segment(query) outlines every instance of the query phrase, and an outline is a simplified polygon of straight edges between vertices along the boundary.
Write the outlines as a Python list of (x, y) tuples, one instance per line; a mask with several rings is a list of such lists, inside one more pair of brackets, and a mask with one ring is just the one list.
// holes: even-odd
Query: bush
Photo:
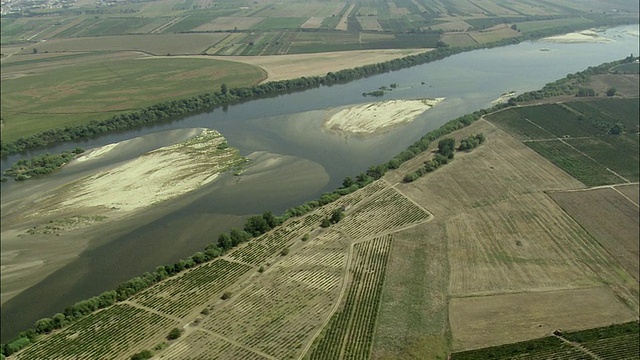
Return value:
[(222, 300), (226, 300), (232, 297), (233, 294), (230, 292), (224, 292), (222, 296), (221, 297)]
[(328, 228), (331, 224), (331, 222), (329, 218), (324, 218), (320, 225), (323, 228)]
[(182, 335), (182, 330), (178, 328), (174, 328), (168, 333), (167, 338), (169, 340), (174, 340), (178, 338)]
[(282, 250), (280, 254), (282, 255), (280, 256), (285, 256), (289, 254), (290, 250), (289, 248), (286, 248)]
[(151, 351), (147, 350), (143, 350), (143, 351), (137, 353), (131, 356), (130, 360), (140, 360), (149, 359), (153, 357), (153, 353)]

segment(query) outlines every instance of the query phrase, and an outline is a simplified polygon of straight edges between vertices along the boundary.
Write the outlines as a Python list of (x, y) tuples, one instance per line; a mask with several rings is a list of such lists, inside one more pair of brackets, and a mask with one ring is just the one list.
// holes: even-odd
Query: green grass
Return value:
[(448, 348), (447, 292), (449, 280), (448, 260), (446, 246), (442, 239), (446, 237), (444, 224), (440, 222), (430, 222), (395, 234), (391, 250), (382, 292), (379, 317), (374, 338), (373, 358), (388, 359), (446, 359)]
[(3, 81), (2, 92), (2, 110), (4, 126), (1, 139), (10, 141), (22, 136), (27, 136), (51, 128), (82, 124), (92, 120), (107, 119), (115, 114), (134, 109), (139, 109), (159, 102), (196, 95), (202, 93), (219, 91), (221, 83), (226, 83), (230, 87), (255, 85), (265, 77), (261, 69), (245, 64), (205, 59), (167, 59), (129, 60), (117, 60), (73, 66), (73, 71), (49, 71), (39, 76), (26, 76)]
[(577, 114), (558, 104), (547, 104), (543, 105), (522, 107), (515, 110), (520, 116), (533, 122), (556, 137), (563, 137), (567, 136), (574, 137), (580, 137), (606, 134), (607, 129), (597, 126), (591, 122), (582, 118)]

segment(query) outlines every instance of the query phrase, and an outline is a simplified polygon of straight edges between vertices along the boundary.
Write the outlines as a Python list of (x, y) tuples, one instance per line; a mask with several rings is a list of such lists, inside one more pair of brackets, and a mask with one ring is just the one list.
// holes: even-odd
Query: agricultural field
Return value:
[(163, 341), (165, 332), (178, 323), (175, 321), (149, 311), (125, 304), (119, 304), (92, 314), (63, 330), (49, 336), (21, 352), (14, 358), (19, 359), (31, 359), (38, 360), (67, 358), (80, 359), (126, 359), (136, 352), (135, 347), (140, 346), (150, 348)]
[(250, 270), (250, 266), (221, 259), (217, 259), (205, 265), (196, 268), (162, 282), (135, 296), (130, 301), (155, 310), (164, 314), (181, 318), (191, 313), (194, 309), (203, 308), (205, 304), (209, 302), (211, 298), (236, 281)]
[[(453, 340), (452, 351), (476, 349), (483, 347), (507, 344), (550, 335), (555, 329), (577, 330), (609, 325), (613, 323), (622, 323), (635, 320), (635, 313), (618, 301), (612, 290), (607, 287), (597, 287), (579, 289), (509, 294), (474, 297), (453, 298), (449, 306), (451, 331)], [(597, 312), (584, 311), (587, 309), (598, 309)]]
[(378, 320), (374, 337), (371, 359), (447, 359), (449, 336), (448, 301), (449, 267), (445, 230), (444, 222), (439, 216), (430, 221), (394, 234), (382, 290)]
[(549, 196), (565, 211), (594, 237), (622, 266), (627, 272), (637, 280), (640, 272), (639, 261), (640, 235), (638, 225), (638, 220), (640, 216), (637, 203), (638, 185), (626, 185), (637, 196), (627, 197), (615, 187), (599, 188), (582, 191), (550, 192)]
[(637, 322), (631, 322), (572, 332), (556, 332), (553, 336), (549, 336), (522, 342), (461, 352), (452, 353), (451, 360), (477, 360), (490, 358), (496, 360), (517, 358), (534, 360), (539, 359), (573, 359), (577, 360), (602, 359), (611, 360), (615, 359), (634, 360), (639, 358), (640, 347), (638, 340), (639, 335)]
[(382, 237), (363, 242), (357, 243), (353, 246), (353, 254), (349, 270), (351, 279), (348, 290), (345, 295), (344, 301), (325, 326), (322, 332), (315, 340), (310, 351), (307, 355), (307, 359), (360, 359), (368, 357), (371, 350), (383, 283), (392, 239), (390, 234)]
[[(102, 357), (104, 352), (113, 350), (82, 338), (87, 355), (81, 354), (68, 333), (77, 328), (99, 329), (99, 324), (111, 316), (127, 310), (126, 321), (136, 322), (135, 329), (120, 346), (128, 349), (112, 351), (113, 358), (124, 359), (132, 352), (151, 349), (162, 342), (164, 334), (177, 325), (185, 330), (184, 336), (170, 343), (167, 349), (157, 351), (158, 358), (235, 357), (260, 359), (328, 356), (325, 349), (359, 358), (368, 356), (372, 349), (386, 270), (394, 233), (419, 226), (427, 221), (430, 215), (383, 180), (378, 180), (363, 188), (300, 218), (292, 220), (223, 257), (201, 265), (158, 283), (124, 302), (90, 316), (18, 354), (18, 358), (37, 358), (56, 351), (58, 345), (79, 353), (79, 358)], [(320, 228), (320, 221), (339, 208), (343, 208), (346, 216), (344, 221), (329, 228)], [(109, 335), (125, 336), (110, 330), (99, 337), (94, 335), (100, 342)], [(114, 322), (122, 333), (129, 325)], [(357, 226), (348, 225), (350, 217), (357, 220)], [(150, 320), (140, 320), (140, 316), (154, 317)], [(364, 232), (360, 228), (371, 229)]]
[[(222, 82), (232, 86), (245, 86), (258, 84), (267, 75), (259, 68), (245, 64), (220, 60), (180, 58), (155, 58), (135, 56), (130, 56), (123, 58), (112, 58), (78, 64), (79, 59), (53, 58), (39, 69), (37, 75), (31, 75), (23, 64), (3, 64), (3, 76), (14, 77), (2, 81), (3, 140), (12, 140), (54, 127), (70, 126), (94, 120), (104, 120), (122, 112), (139, 109), (159, 102), (196, 95), (201, 93), (218, 91)], [(73, 67), (73, 71), (66, 73), (59, 70)], [(96, 59), (89, 56), (83, 59)]]
[(639, 154), (640, 144), (637, 134), (639, 123), (638, 98), (622, 99), (595, 99), (588, 101), (575, 101), (558, 104), (548, 104), (511, 108), (492, 114), (486, 118), (500, 128), (512, 134), (534, 150), (587, 185), (592, 186), (634, 182), (640, 180)]
[[(453, 162), (409, 184), (398, 184), (398, 190), (430, 211), (435, 220), (421, 226), (440, 226), (440, 230), (433, 228), (434, 236), (446, 240), (445, 255), (448, 259), (448, 282), (444, 289), (450, 297), (446, 312), (450, 329), (439, 332), (451, 331), (451, 344), (438, 339), (438, 328), (432, 323), (431, 338), (423, 337), (423, 342), (435, 347), (458, 351), (496, 345), (544, 336), (557, 328), (577, 330), (637, 319), (638, 283), (596, 239), (548, 196), (545, 191), (581, 189), (584, 185), (534, 152), (525, 145), (485, 120), (481, 120), (454, 134), (457, 139), (482, 131), (488, 140), (471, 153), (457, 153)], [(393, 348), (390, 341), (380, 338), (380, 358), (389, 353), (410, 359), (408, 354)], [(400, 169), (404, 173), (421, 164), (424, 159), (420, 155), (415, 162), (403, 164)], [(584, 309), (595, 308), (610, 315), (602, 317)], [(429, 299), (438, 301), (436, 281)], [(404, 278), (410, 277), (412, 266), (405, 266)], [(637, 221), (626, 223), (629, 231), (637, 227)], [(383, 295), (381, 311), (382, 319), (386, 301)], [(385, 287), (393, 288), (393, 282), (388, 278)], [(397, 315), (404, 312), (396, 307)], [(390, 263), (388, 273), (394, 271)]]

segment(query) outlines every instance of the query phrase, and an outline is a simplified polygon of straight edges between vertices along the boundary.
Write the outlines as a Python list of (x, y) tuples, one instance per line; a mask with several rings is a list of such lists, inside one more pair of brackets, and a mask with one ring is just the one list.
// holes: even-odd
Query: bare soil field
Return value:
[(453, 341), (452, 347), (454, 351), (475, 349), (548, 336), (556, 329), (568, 331), (585, 329), (636, 320), (637, 314), (624, 306), (619, 301), (609, 287), (594, 287), (581, 289), (535, 292), (463, 298), (453, 298), (450, 303), (450, 318)]
[(615, 189), (620, 192), (630, 200), (636, 204), (636, 206), (638, 206), (640, 197), (639, 185), (637, 184), (632, 184), (628, 185), (621, 185), (615, 186)]
[(228, 60), (240, 62), (260, 67), (267, 71), (267, 78), (264, 82), (298, 78), (304, 76), (324, 76), (329, 72), (334, 72), (345, 69), (382, 62), (429, 51), (431, 49), (387, 49), (385, 50), (366, 50), (335, 52), (328, 52), (317, 54), (278, 55), (260, 56), (212, 56), (206, 57), (222, 60)]
[[(638, 205), (613, 188), (601, 188), (583, 191), (557, 192), (550, 192), (549, 196), (565, 211), (594, 237), (624, 268), (630, 275), (639, 280), (640, 233), (639, 224), (640, 215)], [(638, 190), (638, 184), (625, 186), (637, 194)]]
[(600, 75), (595, 75), (591, 77), (587, 86), (591, 87), (599, 94), (604, 95), (608, 89), (612, 87), (616, 89), (616, 96), (628, 98), (639, 97), (640, 95), (640, 89), (638, 86), (640, 79), (640, 74), (604, 74)]

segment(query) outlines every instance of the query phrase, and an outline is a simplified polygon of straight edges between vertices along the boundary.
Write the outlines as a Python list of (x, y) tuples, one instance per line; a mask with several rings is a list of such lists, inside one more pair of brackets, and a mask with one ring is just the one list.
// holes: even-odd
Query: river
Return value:
[[(461, 115), (486, 107), (503, 93), (510, 91), (520, 93), (541, 88), (544, 84), (594, 65), (639, 53), (638, 26), (624, 26), (602, 31), (601, 35), (613, 41), (602, 43), (556, 43), (537, 41), (458, 54), (438, 61), (342, 84), (235, 105), (172, 122), (35, 151), (31, 155), (47, 151), (53, 153), (79, 146), (87, 149), (139, 137), (144, 140), (113, 157), (111, 162), (132, 158), (152, 149), (173, 143), (172, 131), (193, 128), (211, 128), (220, 131), (232, 146), (238, 148), (244, 156), (259, 151), (287, 155), (300, 161), (291, 163), (265, 181), (235, 183), (231, 176), (223, 176), (217, 181), (166, 205), (152, 213), (144, 213), (120, 223), (107, 233), (94, 234), (85, 250), (70, 262), (2, 305), (1, 319), (2, 341), (6, 341), (41, 318), (60, 312), (68, 305), (115, 287), (121, 282), (162, 265), (187, 257), (215, 240), (220, 232), (241, 224), (244, 217), (269, 210), (279, 213), (290, 207), (318, 197), (321, 193), (337, 188), (346, 176), (354, 176), (373, 165), (388, 161), (424, 134)], [(322, 130), (321, 125), (327, 110), (343, 106), (374, 101), (361, 95), (393, 83), (398, 86), (377, 100), (445, 97), (445, 101), (427, 111), (412, 123), (381, 135), (364, 138), (338, 136)], [(2, 204), (55, 182), (61, 183), (81, 175), (80, 169), (63, 169), (43, 180), (2, 183)], [(2, 160), (2, 171), (21, 156), (12, 156)]]

